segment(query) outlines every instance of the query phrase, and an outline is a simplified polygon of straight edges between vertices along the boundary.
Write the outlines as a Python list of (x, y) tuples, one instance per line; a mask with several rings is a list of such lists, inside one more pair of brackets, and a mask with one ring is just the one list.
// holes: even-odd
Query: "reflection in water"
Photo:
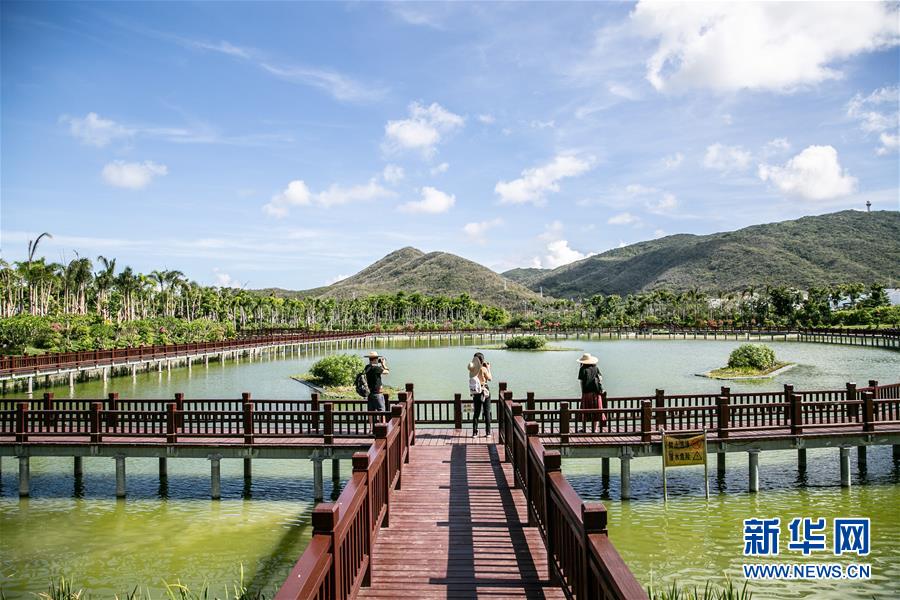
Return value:
[[(313, 490), (311, 463), (301, 460), (254, 460), (252, 480), (244, 480), (242, 460), (222, 460), (221, 502), (209, 501), (209, 461), (194, 459), (169, 459), (169, 477), (160, 480), (157, 459), (127, 459), (127, 499), (116, 501), (113, 459), (85, 457), (83, 477), (74, 479), (71, 458), (32, 458), (32, 499), (17, 499), (17, 461), (4, 459), (0, 476), (0, 580), (6, 598), (31, 598), (30, 592), (43, 590), (51, 576), (66, 574), (99, 598), (122, 594), (141, 584), (159, 594), (165, 582), (181, 581), (196, 586), (208, 579), (221, 596), (225, 584), (238, 580), (241, 564), (251, 588), (273, 595), (308, 542)], [(609, 509), (611, 537), (643, 582), (672, 578), (699, 583), (725, 572), (737, 579), (741, 555), (741, 520), (753, 516), (871, 516), (873, 520), (873, 580), (868, 583), (775, 583), (754, 585), (759, 598), (900, 596), (897, 578), (890, 578), (900, 567), (900, 465), (890, 458), (890, 448), (872, 448), (868, 454), (868, 470), (854, 470), (853, 489), (838, 488), (837, 450), (809, 450), (807, 472), (797, 472), (795, 452), (764, 452), (760, 458), (760, 494), (748, 495), (746, 455), (729, 453), (726, 474), (715, 473), (709, 502), (703, 498), (702, 469), (686, 468), (670, 470), (668, 505), (662, 504), (659, 459), (632, 460), (632, 491), (635, 501), (619, 503), (618, 460), (610, 460), (610, 478), (600, 476), (600, 460), (566, 460), (563, 469), (584, 499), (602, 499)], [(576, 359), (586, 350), (598, 357), (610, 395), (646, 394), (658, 387), (673, 392), (717, 391), (720, 383), (693, 375), (724, 364), (737, 342), (669, 341), (589, 341), (572, 339), (555, 344), (572, 351), (532, 353), (485, 350), (498, 381), (508, 381), (517, 398), (529, 389), (539, 396), (577, 396)], [(178, 391), (190, 398), (237, 398), (246, 390), (261, 399), (307, 398), (309, 390), (288, 377), (306, 371), (322, 353), (300, 352), (298, 356), (258, 360), (148, 373), (76, 385), (72, 397), (97, 398), (115, 390), (124, 398), (170, 398)], [(900, 354), (886, 350), (792, 343), (771, 343), (780, 358), (800, 365), (779, 377), (759, 383), (733, 382), (733, 391), (779, 389), (787, 382), (802, 388), (842, 387), (846, 381), (895, 380), (900, 369)], [(465, 366), (475, 349), (434, 340), (416, 345), (393, 343), (382, 347), (391, 364), (390, 384), (414, 381), (418, 398), (448, 398), (467, 386)], [(336, 498), (341, 488), (325, 476), (325, 497)], [(48, 390), (67, 398), (71, 392), (66, 386)]]

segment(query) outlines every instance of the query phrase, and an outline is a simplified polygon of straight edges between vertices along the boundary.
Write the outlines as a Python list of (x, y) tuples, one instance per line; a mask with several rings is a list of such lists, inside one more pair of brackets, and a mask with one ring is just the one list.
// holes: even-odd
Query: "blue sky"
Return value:
[(898, 143), (900, 19), (895, 5), (872, 3), (791, 4), (475, 3), (2, 3), (2, 183), (2, 254), (8, 262), (24, 258), (28, 239), (49, 230), (38, 252), (57, 262), (101, 254), (139, 270), (178, 269), (200, 283), (305, 289), (352, 274), (388, 252), (406, 246), (456, 253), (501, 271), (518, 266), (552, 267), (629, 243), (677, 233), (706, 233), (851, 208), (897, 210), (900, 194)]

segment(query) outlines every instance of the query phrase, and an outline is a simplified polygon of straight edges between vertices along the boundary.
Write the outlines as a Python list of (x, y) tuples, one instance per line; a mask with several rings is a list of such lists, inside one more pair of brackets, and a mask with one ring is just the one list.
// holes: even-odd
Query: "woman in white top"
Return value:
[(491, 437), (491, 400), (488, 382), (492, 380), (492, 376), (490, 368), (490, 363), (486, 362), (482, 353), (478, 352), (474, 355), (472, 360), (468, 365), (470, 392), (472, 396), (474, 405), (473, 422), (473, 437), (478, 437), (478, 425), (479, 417), (483, 416), (486, 432), (484, 437)]

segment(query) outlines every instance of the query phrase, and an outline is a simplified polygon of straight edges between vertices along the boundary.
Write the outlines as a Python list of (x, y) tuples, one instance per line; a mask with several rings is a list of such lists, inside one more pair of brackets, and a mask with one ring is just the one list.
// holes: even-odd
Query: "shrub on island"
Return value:
[(763, 371), (770, 369), (776, 365), (776, 359), (774, 350), (765, 345), (757, 344), (743, 344), (731, 352), (728, 362), (728, 368), (733, 369), (751, 369)]
[(347, 354), (338, 354), (325, 357), (317, 362), (310, 368), (310, 373), (317, 384), (328, 387), (349, 386), (353, 385), (356, 375), (363, 371), (365, 365), (361, 357)]
[(546, 339), (541, 336), (530, 335), (526, 336), (515, 336), (510, 338), (505, 341), (505, 347), (508, 349), (520, 349), (533, 350), (542, 349), (546, 344)]

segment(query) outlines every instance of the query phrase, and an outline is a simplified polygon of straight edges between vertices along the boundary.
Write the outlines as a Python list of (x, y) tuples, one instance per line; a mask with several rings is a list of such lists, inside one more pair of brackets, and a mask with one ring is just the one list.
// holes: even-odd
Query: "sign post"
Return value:
[(707, 434), (705, 428), (701, 434), (679, 435), (671, 435), (662, 430), (662, 459), (664, 501), (667, 501), (667, 484), (666, 471), (667, 467), (698, 465), (702, 464), (704, 468), (705, 498), (709, 498), (707, 447)]

